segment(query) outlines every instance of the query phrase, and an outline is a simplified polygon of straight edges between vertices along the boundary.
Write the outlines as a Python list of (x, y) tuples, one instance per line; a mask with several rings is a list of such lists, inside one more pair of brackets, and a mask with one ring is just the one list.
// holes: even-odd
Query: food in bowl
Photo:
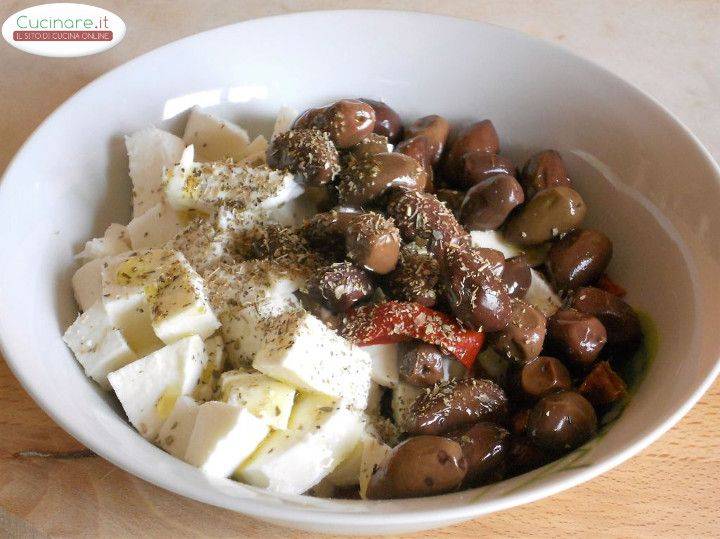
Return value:
[(134, 218), (125, 226), (111, 223), (102, 238), (88, 240), (72, 282), (81, 313), (63, 337), (90, 378), (116, 395), (129, 421), (146, 440), (209, 474), (288, 494), (377, 499), (429, 496), (491, 483), (536, 468), (586, 443), (629, 397), (622, 369), (643, 343), (643, 330), (636, 312), (621, 299), (625, 291), (607, 276), (613, 243), (602, 231), (581, 228), (586, 209), (557, 151), (547, 149), (532, 156), (520, 171), (500, 151), (500, 140), (490, 119), (455, 130), (441, 115), (425, 116), (406, 126), (387, 104), (369, 99), (345, 99), (299, 114), (281, 109), (270, 141), (196, 108), (192, 109), (182, 138), (152, 127), (126, 137)]

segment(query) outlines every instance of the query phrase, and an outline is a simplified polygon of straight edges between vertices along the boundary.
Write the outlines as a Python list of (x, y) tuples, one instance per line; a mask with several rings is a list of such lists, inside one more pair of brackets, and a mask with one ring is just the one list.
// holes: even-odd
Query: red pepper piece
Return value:
[(599, 278), (596, 285), (599, 288), (607, 292), (620, 298), (623, 298), (627, 293), (625, 289), (610, 279), (607, 275), (603, 273)]
[(389, 301), (381, 304), (365, 305), (349, 311), (345, 319), (341, 333), (344, 337), (361, 346), (394, 343), (415, 339), (439, 346), (443, 352), (455, 356), (467, 369), (471, 368), (479, 351), (484, 343), (484, 333), (465, 329), (449, 316), (417, 303), (409, 302)]

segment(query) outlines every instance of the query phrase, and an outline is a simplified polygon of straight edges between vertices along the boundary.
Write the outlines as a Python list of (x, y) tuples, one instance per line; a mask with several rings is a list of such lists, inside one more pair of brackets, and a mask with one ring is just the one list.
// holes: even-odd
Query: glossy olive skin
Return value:
[(595, 362), (607, 340), (607, 332), (602, 323), (594, 316), (584, 313), (572, 308), (564, 308), (559, 310), (548, 319), (548, 347), (570, 363), (584, 368)]
[(353, 156), (356, 159), (363, 159), (365, 157), (388, 152), (388, 141), (387, 137), (372, 132), (369, 136), (347, 150), (348, 154)]
[(415, 342), (401, 346), (398, 368), (401, 380), (417, 387), (430, 387), (446, 378), (450, 356), (442, 353), (437, 346), (421, 342)]
[(488, 154), (498, 154), (500, 149), (499, 138), (492, 121), (486, 119), (472, 124), (460, 130), (451, 145), (445, 160), (444, 169), (448, 177), (460, 174), (463, 165), (462, 160), (463, 156), (471, 152), (480, 152)]
[(498, 174), (478, 183), (468, 190), (461, 207), (460, 214), (460, 221), (467, 230), (495, 230), (501, 226), (512, 210), (524, 202), (524, 194), (520, 185), (514, 177), (504, 174)]
[(509, 447), (510, 435), (507, 430), (493, 423), (487, 422), (481, 422), (453, 433), (448, 436), (459, 443), (467, 462), (467, 473), (464, 484), (469, 487), (473, 487), (500, 480), (504, 476), (505, 462)]
[(364, 270), (348, 262), (340, 262), (320, 269), (317, 274), (312, 277), (307, 284), (308, 292), (311, 296), (323, 303), (329, 309), (336, 312), (343, 312), (351, 308), (354, 304), (370, 295), (374, 289), (370, 275)]
[(613, 248), (612, 243), (608, 237), (600, 231), (590, 229), (578, 230), (569, 233), (553, 244), (548, 253), (546, 261), (546, 268), (556, 289), (560, 291), (571, 290), (595, 282), (606, 269), (612, 257)]
[(419, 135), (414, 137), (406, 139), (397, 144), (394, 151), (408, 156), (416, 160), (430, 176), (432, 172), (433, 147), (429, 138), (424, 135)]
[(399, 258), (401, 241), (399, 232), (392, 221), (377, 213), (367, 212), (352, 220), (345, 231), (345, 244), (347, 257), (361, 267), (378, 274), (383, 275), (392, 271), (396, 266)]
[(531, 199), (538, 192), (549, 187), (560, 186), (571, 187), (571, 182), (569, 178), (563, 161), (559, 153), (554, 150), (545, 150), (535, 154), (525, 163), (520, 176), (520, 182), (524, 188), (527, 199)]
[(492, 260), (484, 256), (482, 251), (463, 245), (450, 245), (446, 250), (441, 270), (445, 300), (455, 315), (471, 328), (482, 328), (486, 331), (497, 331), (503, 329), (511, 319), (512, 311), (511, 303), (512, 299), (506, 290), (502, 281), (493, 271)]
[(358, 100), (344, 99), (335, 102), (327, 106), (308, 110), (301, 114), (296, 120), (294, 126), (296, 128), (308, 128), (312, 127), (327, 133), (330, 138), (338, 149), (343, 149), (352, 147), (373, 133), (376, 119), (373, 107)]
[(507, 157), (476, 150), (467, 153), (462, 156), (462, 164), (458, 173), (449, 177), (448, 181), (453, 185), (463, 189), (468, 189), (477, 184), (493, 176), (500, 174), (504, 174), (512, 176), (516, 176), (515, 166)]
[(523, 245), (537, 245), (576, 228), (580, 225), (586, 214), (586, 206), (580, 194), (568, 187), (552, 187), (539, 192), (516, 213), (508, 222), (505, 231), (505, 236), (509, 241)]
[(279, 135), (272, 140), (266, 152), (267, 162), (272, 168), (285, 169), (295, 174), (298, 179), (310, 186), (319, 186), (324, 185), (332, 181), (340, 170), (340, 161), (338, 153), (326, 134), (314, 129), (293, 129)]
[(403, 128), (401, 120), (397, 112), (385, 103), (381, 101), (374, 100), (366, 98), (360, 98), (359, 100), (371, 106), (375, 113), (375, 120), (374, 133), (387, 137), (391, 144), (396, 144), (402, 136)]
[(332, 254), (334, 258), (344, 258), (345, 254), (345, 234), (351, 222), (363, 215), (355, 210), (329, 210), (329, 211), (317, 214), (303, 224), (300, 229), (300, 233), (305, 239), (311, 248), (321, 250), (326, 253)]
[(520, 363), (524, 363), (536, 357), (541, 353), (546, 333), (546, 318), (540, 311), (531, 305), (519, 299), (514, 299), (511, 304), (511, 315), (507, 327), (489, 336), (489, 344), (499, 353)]
[(530, 267), (527, 261), (527, 256), (522, 254), (506, 259), (504, 263), (504, 269), (501, 277), (502, 281), (505, 286), (508, 293), (511, 297), (521, 299), (526, 295), (531, 283), (531, 274)]
[(452, 211), (455, 216), (459, 218), (461, 207), (465, 197), (465, 192), (452, 189), (442, 188), (435, 191), (436, 197), (441, 201)]
[(437, 164), (441, 156), (447, 140), (450, 129), (450, 124), (446, 119), (438, 115), (430, 115), (418, 119), (405, 129), (405, 139), (409, 139), (421, 135), (427, 137), (430, 144), (431, 165)]
[(583, 313), (596, 317), (603, 325), (607, 333), (607, 346), (614, 353), (625, 356), (634, 353), (642, 342), (642, 329), (637, 315), (629, 305), (619, 298), (603, 290), (592, 287), (582, 287), (574, 292), (570, 305), (574, 308)]
[(615, 372), (607, 361), (601, 361), (590, 371), (581, 384), (578, 391), (594, 405), (598, 407), (605, 406), (621, 399), (625, 397), (627, 393), (627, 386), (617, 373)]
[(413, 159), (403, 154), (386, 152), (367, 156), (349, 165), (340, 173), (338, 187), (340, 204), (344, 206), (359, 207), (377, 198), (384, 193), (391, 187), (402, 186), (409, 189), (423, 191), (427, 182), (427, 174), (419, 163)]
[(438, 384), (429, 392), (420, 394), (410, 408), (407, 424), (407, 431), (411, 434), (424, 434), (439, 435), (479, 421), (501, 421), (508, 413), (508, 401), (504, 391), (495, 383), (487, 379), (466, 378), (459, 380), (452, 380)]
[(526, 430), (528, 436), (536, 446), (550, 454), (557, 455), (568, 452), (578, 447), (590, 439), (597, 432), (597, 418), (594, 408), (584, 397), (573, 391), (562, 391), (549, 394), (539, 400), (530, 413)]
[(512, 436), (509, 447), (507, 460), (508, 468), (508, 472), (512, 475), (518, 475), (539, 467), (543, 465), (548, 460), (546, 455), (531, 442), (526, 436), (520, 435)]
[(518, 379), (520, 388), (525, 396), (533, 400), (553, 391), (571, 389), (572, 385), (571, 377), (569, 372), (562, 362), (556, 358), (548, 356), (540, 356), (525, 363), (520, 369)]
[(440, 436), (417, 436), (409, 438), (393, 448), (371, 477), (368, 484), (367, 495), (368, 499), (388, 499), (421, 497), (441, 494), (453, 491), (459, 488), (463, 481), (467, 472), (467, 464), (461, 447), (457, 442)]

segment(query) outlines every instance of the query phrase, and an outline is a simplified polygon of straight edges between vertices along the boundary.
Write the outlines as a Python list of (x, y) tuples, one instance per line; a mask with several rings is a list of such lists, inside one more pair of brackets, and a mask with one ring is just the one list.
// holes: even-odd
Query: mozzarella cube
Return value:
[(157, 438), (157, 444), (164, 450), (177, 458), (184, 459), (190, 438), (193, 431), (200, 406), (193, 398), (186, 396), (180, 396), (176, 401), (172, 411), (160, 428)]
[(505, 240), (501, 233), (496, 230), (490, 230), (488, 231), (473, 231), (470, 233), (472, 246), (475, 247), (488, 248), (500, 251), (507, 259), (521, 254), (523, 251), (520, 247)]
[(204, 402), (212, 400), (218, 386), (221, 374), (224, 368), (225, 361), (224, 344), (222, 337), (217, 334), (210, 337), (204, 341), (205, 351), (208, 359), (198, 384), (193, 393), (196, 400)]
[(401, 381), (392, 389), (391, 408), (395, 424), (404, 432), (410, 408), (417, 398), (422, 393), (422, 389)]
[(172, 250), (173, 256), (162, 265), (148, 294), (148, 301), (151, 307), (152, 327), (159, 338), (167, 344), (187, 336), (196, 334), (206, 339), (221, 326), (211, 306), (206, 293), (203, 279), (199, 275), (189, 264), (182, 253)]
[(295, 119), (298, 115), (297, 110), (287, 106), (283, 106), (279, 109), (272, 132), (271, 141), (279, 135), (291, 129)]
[(280, 315), (263, 323), (262, 329), (265, 333), (265, 339), (255, 356), (252, 367), (272, 377), (304, 390), (316, 392), (342, 399), (358, 409), (366, 409), (370, 385), (371, 362), (369, 355), (360, 348), (353, 345), (325, 325), (321, 320), (303, 310)]
[(531, 269), (531, 281), (530, 286), (526, 294), (524, 299), (543, 313), (547, 317), (552, 316), (560, 307), (562, 302), (551, 286), (537, 270)]
[(86, 262), (94, 259), (108, 257), (122, 253), (130, 249), (130, 243), (126, 227), (116, 223), (112, 223), (106, 230), (103, 237), (92, 239), (86, 242), (83, 250), (75, 257)]
[(266, 153), (268, 145), (267, 139), (263, 135), (258, 135), (243, 151), (243, 156), (239, 161), (239, 163), (252, 166), (260, 166), (266, 164)]
[(183, 141), (176, 136), (156, 128), (147, 128), (126, 137), (125, 141), (129, 160), (129, 172), (133, 185), (133, 216), (137, 217), (162, 201), (162, 185), (163, 169), (169, 167), (178, 162), (185, 147)]
[(324, 479), (336, 487), (348, 487), (359, 484), (360, 471), (362, 460), (364, 443), (363, 440), (367, 435), (363, 433), (361, 440), (355, 446), (345, 459)]
[(128, 235), (133, 249), (137, 250), (161, 246), (173, 238), (183, 229), (185, 220), (184, 216), (174, 210), (170, 205), (163, 201), (151, 207), (141, 215), (134, 218), (127, 226)]
[(382, 344), (361, 347), (363, 350), (368, 353), (371, 359), (371, 380), (377, 384), (391, 388), (396, 386), (399, 380), (398, 364), (399, 346), (396, 344)]
[(195, 334), (164, 347), (109, 374), (108, 379), (116, 394), (131, 424), (148, 440), (154, 440), (164, 422), (170, 415), (178, 398), (182, 395), (189, 395), (197, 384), (207, 360), (202, 339)]
[(293, 409), (288, 430), (273, 432), (250, 458), (236, 472), (234, 477), (242, 481), (277, 492), (289, 494), (301, 494), (317, 484), (345, 459), (357, 444), (363, 432), (364, 421), (362, 412), (325, 396), (316, 394), (303, 394)]
[(86, 375), (92, 378), (105, 389), (109, 389), (107, 374), (135, 360), (136, 356), (124, 338), (121, 332), (114, 328), (104, 309), (102, 302), (98, 301), (79, 316), (64, 334), (63, 339), (73, 352), (76, 358), (85, 370)]
[(231, 204), (239, 209), (264, 210), (275, 208), (296, 198), (303, 192), (303, 188), (293, 180), (293, 175), (285, 171), (276, 170), (265, 166), (256, 167), (228, 162), (179, 164), (167, 169), (164, 174), (163, 184), (166, 197), (171, 206), (177, 211), (196, 210), (210, 214), (218, 207), (224, 204)]
[(102, 272), (109, 259), (107, 258), (94, 258), (80, 267), (74, 274), (72, 278), (72, 286), (75, 299), (82, 311), (86, 311), (97, 301), (101, 299), (102, 293)]
[(362, 499), (367, 499), (367, 488), (371, 477), (388, 455), (391, 450), (390, 446), (384, 443), (375, 437), (368, 435), (363, 440), (363, 444), (359, 475), (360, 495)]
[(287, 428), (296, 393), (295, 388), (266, 376), (262, 373), (233, 370), (222, 374), (220, 382), (220, 393), (223, 401), (246, 409), (276, 430), (283, 430)]
[(198, 160), (203, 161), (219, 161), (228, 158), (238, 160), (245, 156), (245, 149), (250, 141), (246, 131), (232, 122), (227, 121), (203, 111), (200, 107), (196, 106), (191, 109), (182, 139), (186, 145), (194, 145)]
[(184, 460), (199, 468), (212, 477), (229, 477), (235, 469), (253, 453), (269, 432), (269, 427), (261, 420), (244, 408), (220, 402), (213, 401), (202, 404), (199, 408), (194, 428), (189, 441)]

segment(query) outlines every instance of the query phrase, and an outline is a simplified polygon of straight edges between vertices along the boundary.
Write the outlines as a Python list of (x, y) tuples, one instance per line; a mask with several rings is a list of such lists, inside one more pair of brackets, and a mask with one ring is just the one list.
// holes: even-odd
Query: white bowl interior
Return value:
[[(64, 428), (101, 455), (144, 478), (181, 494), (280, 523), (312, 530), (361, 533), (409, 531), (454, 522), (542, 497), (601, 473), (644, 447), (680, 418), (707, 387), (716, 373), (720, 344), (717, 273), (720, 260), (720, 173), (700, 144), (651, 99), (601, 69), (552, 46), (501, 28), (453, 19), (395, 12), (324, 12), (258, 20), (214, 30), (172, 44), (140, 58), (99, 79), (63, 105), (34, 134), (11, 165), (0, 188), (0, 239), (6, 262), (0, 275), (0, 331), (5, 357), (28, 391)], [(658, 353), (630, 405), (606, 435), (555, 464), (491, 487), (436, 498), (376, 503), (329, 501), (294, 496), (278, 497), (226, 480), (211, 480), (144, 441), (126, 422), (114, 401), (87, 380), (60, 338), (76, 312), (70, 287), (73, 254), (89, 237), (99, 235), (110, 221), (126, 222), (129, 216), (129, 184), (122, 136), (152, 123), (179, 130), (186, 109), (195, 104), (207, 105), (240, 124), (267, 130), (278, 107), (284, 103), (300, 109), (345, 96), (366, 96), (387, 100), (407, 121), (434, 112), (458, 122), (491, 117), (499, 133), (504, 153), (520, 164), (534, 151), (552, 146), (564, 154), (572, 177), (590, 208), (588, 224), (604, 230), (616, 244), (610, 274), (629, 290), (628, 302), (653, 316), (660, 338)]]

